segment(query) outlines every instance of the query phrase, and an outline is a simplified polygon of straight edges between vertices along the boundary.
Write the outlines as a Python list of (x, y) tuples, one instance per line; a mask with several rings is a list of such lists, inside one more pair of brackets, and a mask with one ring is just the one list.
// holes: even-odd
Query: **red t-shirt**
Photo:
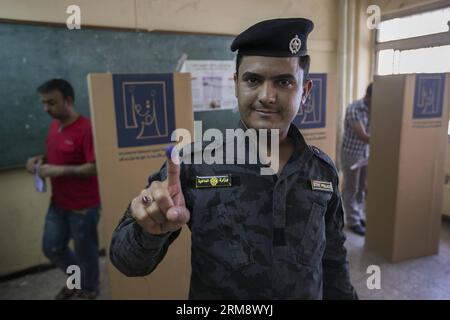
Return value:
[[(64, 128), (59, 132), (60, 123), (57, 119), (52, 121), (47, 139), (47, 163), (54, 165), (79, 165), (95, 161), (95, 157), (91, 124), (88, 118), (80, 115), (76, 121)], [(93, 207), (100, 203), (97, 176), (84, 177), (62, 176), (51, 179), (52, 187), (52, 203), (58, 207), (65, 209), (83, 209)]]

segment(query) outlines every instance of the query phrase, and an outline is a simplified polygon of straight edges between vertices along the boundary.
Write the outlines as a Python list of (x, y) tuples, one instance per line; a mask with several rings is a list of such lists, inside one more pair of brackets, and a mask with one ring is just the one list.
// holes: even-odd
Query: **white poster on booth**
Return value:
[(201, 111), (221, 109), (231, 109), (237, 106), (237, 100), (235, 96), (233, 75), (235, 71), (235, 62), (232, 60), (186, 60), (183, 65), (181, 72), (187, 72), (191, 73), (193, 107), (194, 111)]

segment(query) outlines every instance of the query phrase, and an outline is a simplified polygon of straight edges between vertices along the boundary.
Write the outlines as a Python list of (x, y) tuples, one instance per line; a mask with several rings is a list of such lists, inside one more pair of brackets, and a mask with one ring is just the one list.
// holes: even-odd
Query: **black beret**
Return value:
[(275, 19), (262, 21), (252, 26), (237, 36), (231, 44), (231, 51), (239, 50), (239, 53), (246, 55), (268, 56), (275, 57), (294, 57), (307, 55), (307, 38), (309, 33), (313, 30), (314, 26), (313, 21), (303, 18), (287, 18), (283, 19)]

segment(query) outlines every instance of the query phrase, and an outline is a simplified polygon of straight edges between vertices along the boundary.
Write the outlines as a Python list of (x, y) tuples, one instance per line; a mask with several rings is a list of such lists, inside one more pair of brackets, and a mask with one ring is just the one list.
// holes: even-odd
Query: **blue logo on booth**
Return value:
[(413, 110), (413, 119), (436, 118), (440, 118), (442, 115), (445, 78), (445, 74), (418, 74), (416, 77)]
[(309, 98), (308, 98), (306, 103), (300, 107), (298, 113), (294, 119), (293, 123), (300, 129), (307, 129), (324, 128), (326, 124), (326, 100), (327, 78), (327, 74), (310, 74), (309, 77), (313, 83), (313, 88)]
[(113, 74), (113, 80), (114, 96), (117, 130), (118, 144), (119, 148), (151, 145), (162, 144), (171, 142), (171, 135), (175, 128), (173, 78), (173, 74)]

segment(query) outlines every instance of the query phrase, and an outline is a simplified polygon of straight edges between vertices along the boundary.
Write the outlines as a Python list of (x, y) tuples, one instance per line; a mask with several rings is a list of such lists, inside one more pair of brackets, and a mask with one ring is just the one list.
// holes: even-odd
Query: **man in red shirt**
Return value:
[[(97, 228), (100, 212), (100, 202), (96, 172), (94, 148), (91, 125), (89, 119), (76, 112), (74, 108), (74, 92), (70, 83), (62, 79), (52, 79), (39, 86), (37, 90), (40, 95), (44, 110), (54, 119), (51, 123), (46, 143), (46, 155), (40, 155), (29, 158), (27, 164), (27, 170), (31, 173), (37, 172), (41, 178), (50, 178), (52, 189), (51, 201), (46, 217), (43, 241), (43, 251), (52, 263), (66, 272), (69, 266), (74, 265), (80, 267), (81, 283), (81, 290), (71, 289), (65, 285), (55, 298), (60, 299), (68, 299), (77, 292), (80, 298), (94, 299), (98, 296), (99, 274), (98, 239)], [(75, 253), (67, 246), (71, 237), (74, 241)]]

